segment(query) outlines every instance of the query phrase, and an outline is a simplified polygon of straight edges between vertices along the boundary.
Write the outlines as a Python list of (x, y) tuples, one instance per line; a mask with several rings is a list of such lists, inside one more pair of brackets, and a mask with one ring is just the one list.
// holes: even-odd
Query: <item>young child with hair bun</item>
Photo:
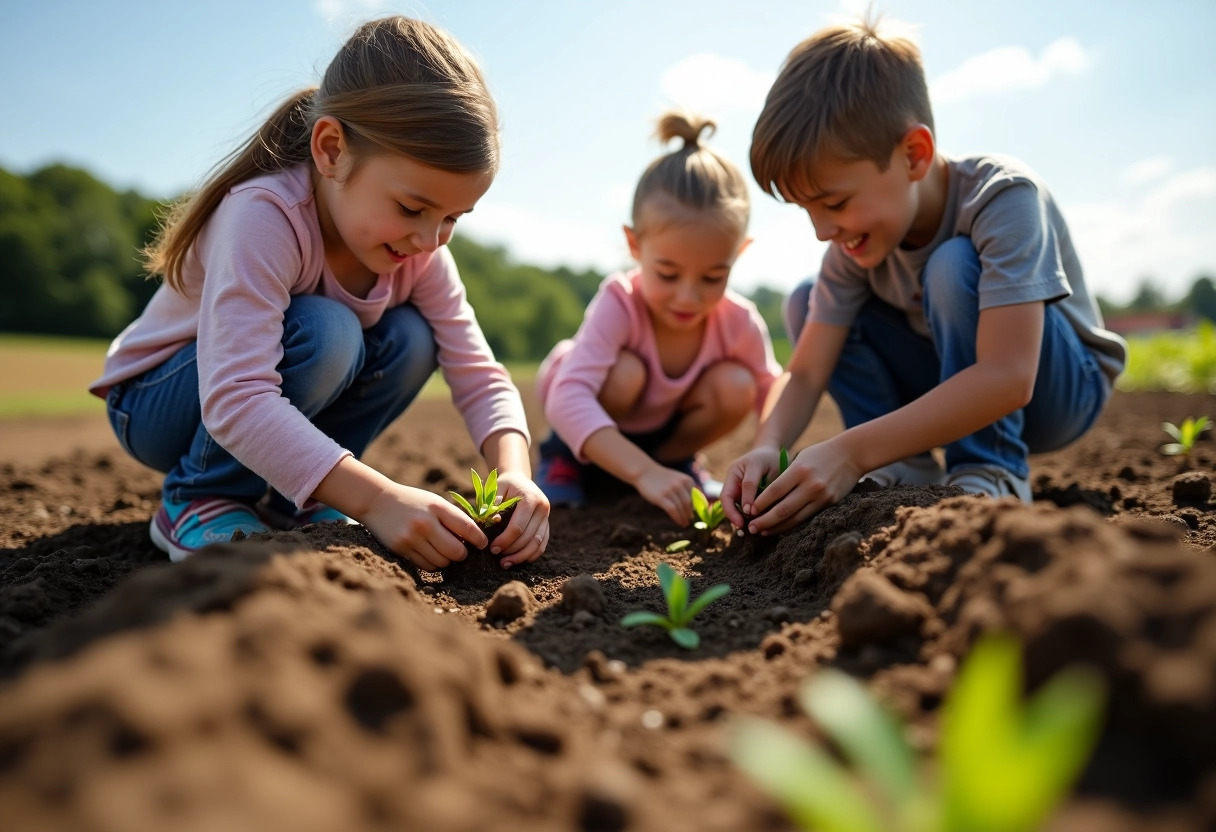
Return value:
[(767, 327), (752, 303), (726, 287), (732, 266), (751, 240), (746, 235), (750, 207), (745, 179), (734, 165), (700, 141), (703, 134), (714, 129), (714, 122), (671, 111), (660, 119), (656, 135), (665, 144), (678, 138), (683, 146), (652, 161), (636, 187), (631, 225), (623, 228), (636, 268), (604, 279), (575, 336), (556, 345), (540, 367), (537, 387), (552, 434), (541, 446), (537, 482), (553, 505), (582, 506), (589, 492), (625, 483), (683, 527), (692, 520), (690, 493), (695, 485), (715, 499), (722, 484), (711, 480), (697, 456), (702, 449), (732, 431), (764, 398), (781, 369), (775, 360)]
[(484, 339), (447, 246), (458, 218), (471, 211), (493, 181), (501, 157), (496, 108), (477, 63), (448, 33), (418, 20), (395, 16), (365, 23), (340, 49), (318, 86), (293, 94), (246, 143), (225, 160), (198, 193), (179, 204), (148, 253), (148, 271), (166, 279), (143, 312), (110, 346), (103, 374), (89, 389), (107, 401), (109, 419), (121, 444), (136, 460), (165, 473), (161, 505), (149, 528), (153, 543), (176, 561), (232, 536), (325, 521), (360, 522), (388, 547), (426, 571), (466, 557), (465, 542), (484, 547), (487, 537), (466, 514), (440, 495), (395, 482), (358, 460), (370, 442), (410, 404), (436, 367), (441, 369), (472, 438), (498, 477), (503, 496), (522, 498), (493, 548), (505, 568), (540, 557), (549, 539), (549, 503), (531, 479), (528, 432), (520, 395)]

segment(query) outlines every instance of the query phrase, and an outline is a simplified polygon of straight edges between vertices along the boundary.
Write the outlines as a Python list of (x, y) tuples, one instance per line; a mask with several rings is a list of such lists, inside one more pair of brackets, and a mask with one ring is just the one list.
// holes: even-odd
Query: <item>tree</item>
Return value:
[(1212, 321), (1216, 322), (1216, 282), (1209, 276), (1198, 277), (1186, 296), (1185, 303), (1186, 307), (1198, 315)]

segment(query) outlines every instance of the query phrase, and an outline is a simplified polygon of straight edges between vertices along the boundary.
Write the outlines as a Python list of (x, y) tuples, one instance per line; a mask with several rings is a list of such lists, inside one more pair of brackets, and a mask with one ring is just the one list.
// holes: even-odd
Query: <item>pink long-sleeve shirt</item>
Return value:
[(354, 311), (364, 329), (377, 323), (386, 309), (408, 302), (417, 308), (433, 329), (440, 369), (477, 448), (493, 433), (508, 428), (529, 437), (521, 398), (504, 367), (495, 360), (468, 302), (454, 261), (446, 248), (416, 255), (390, 273), (380, 275), (365, 299), (345, 291), (325, 263), (323, 241), (308, 167), (303, 165), (238, 184), (223, 198), (189, 252), (182, 269), (184, 293), (162, 284), (143, 313), (111, 343), (102, 376), (90, 385), (90, 391), (104, 398), (111, 387), (159, 365), (191, 341), (197, 340), (199, 387), (203, 423), (214, 438), (243, 464), (301, 507), (326, 475), (350, 452), (326, 435), (282, 395), (277, 367), (281, 359), (284, 312), (296, 294), (318, 294), (337, 301)]
[[(767, 327), (753, 303), (729, 289), (709, 314), (701, 347), (691, 366), (679, 377), (669, 377), (662, 368), (652, 322), (639, 288), (640, 270), (606, 277), (586, 311), (583, 322), (574, 337), (556, 344), (538, 371), (538, 391), (549, 425), (584, 463), (583, 445), (599, 429), (614, 426), (626, 433), (640, 433), (658, 429), (673, 417), (681, 400), (706, 368), (722, 360), (734, 360), (751, 371), (758, 385), (758, 407), (782, 369), (776, 361)], [(640, 402), (619, 424), (613, 420), (596, 399), (621, 350), (633, 352), (646, 363), (648, 381)]]

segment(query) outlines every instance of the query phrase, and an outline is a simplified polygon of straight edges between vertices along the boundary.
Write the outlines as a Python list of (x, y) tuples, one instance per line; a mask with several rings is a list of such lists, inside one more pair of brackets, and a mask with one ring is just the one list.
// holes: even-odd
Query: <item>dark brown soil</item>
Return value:
[[(1162, 422), (1215, 411), (1211, 397), (1119, 394), (1098, 426), (1073, 447), (1032, 460), (1036, 503), (1030, 508), (917, 487), (854, 494), (777, 542), (681, 530), (636, 496), (553, 517), (550, 551), (537, 563), (510, 571), (421, 574), (383, 549), (362, 528), (316, 527), (221, 547), (174, 566), (152, 547), (145, 529), (159, 497), (159, 478), (92, 434), (73, 433), (39, 456), (24, 446), (0, 475), (0, 828), (27, 830), (257, 829), (262, 830), (789, 830), (794, 826), (725, 758), (722, 730), (734, 714), (759, 714), (805, 735), (815, 730), (794, 700), (799, 686), (818, 666), (834, 665), (857, 675), (909, 722), (908, 737), (925, 752), (935, 743), (936, 714), (962, 656), (980, 633), (1004, 629), (1024, 641), (1029, 685), (1078, 660), (1097, 666), (1110, 686), (1110, 705), (1101, 743), (1075, 794), (1051, 822), (1051, 830), (1197, 830), (1216, 824), (1216, 441), (1202, 439), (1188, 466), (1159, 454)], [(484, 468), (449, 403), (422, 402), (375, 444), (367, 459), (391, 477), (443, 493), (464, 486), (469, 466)], [(693, 594), (724, 581), (733, 591), (695, 621), (702, 647), (684, 652), (656, 628), (622, 629), (618, 620), (632, 609), (662, 609), (654, 567), (664, 559), (691, 579)], [(712, 468), (719, 474), (750, 437), (747, 428), (711, 449)], [(805, 433), (801, 444), (833, 433), (838, 423), (830, 409)], [(672, 555), (664, 547), (684, 537), (693, 545)], [(21, 425), (0, 426), (12, 442)]]

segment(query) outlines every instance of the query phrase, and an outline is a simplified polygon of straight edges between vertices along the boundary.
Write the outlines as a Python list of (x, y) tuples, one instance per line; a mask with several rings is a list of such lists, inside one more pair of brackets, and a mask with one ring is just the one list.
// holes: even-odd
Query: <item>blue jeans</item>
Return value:
[[(981, 267), (979, 257), (969, 238), (957, 236), (935, 249), (922, 272), (923, 309), (933, 338), (924, 337), (912, 329), (903, 312), (872, 296), (863, 306), (850, 329), (843, 351), (827, 389), (840, 409), (846, 429), (894, 411), (975, 363), (979, 311), (978, 285)], [(1030, 403), (984, 428), (945, 447), (947, 471), (974, 465), (998, 465), (1024, 479), (1030, 474), (1026, 455), (1058, 449), (1080, 437), (1098, 418), (1110, 392), (1100, 368), (1060, 310), (1048, 304), (1036, 382)], [(792, 343), (796, 340), (806, 321), (813, 278), (801, 283), (785, 301), (785, 323)]]
[[(285, 313), (283, 325), (283, 357), (277, 366), (283, 395), (317, 427), (357, 457), (411, 403), (437, 366), (436, 347), (430, 326), (414, 306), (405, 305), (388, 309), (378, 323), (363, 331), (354, 312), (336, 301), (316, 295), (295, 295)], [(253, 502), (267, 493), (268, 484), (215, 441), (202, 423), (195, 342), (190, 342), (159, 366), (112, 387), (106, 399), (111, 425), (124, 449), (139, 462), (166, 474), (162, 491), (167, 500), (180, 501), (219, 496)], [(289, 453), (292, 438), (283, 436), (283, 448)]]

